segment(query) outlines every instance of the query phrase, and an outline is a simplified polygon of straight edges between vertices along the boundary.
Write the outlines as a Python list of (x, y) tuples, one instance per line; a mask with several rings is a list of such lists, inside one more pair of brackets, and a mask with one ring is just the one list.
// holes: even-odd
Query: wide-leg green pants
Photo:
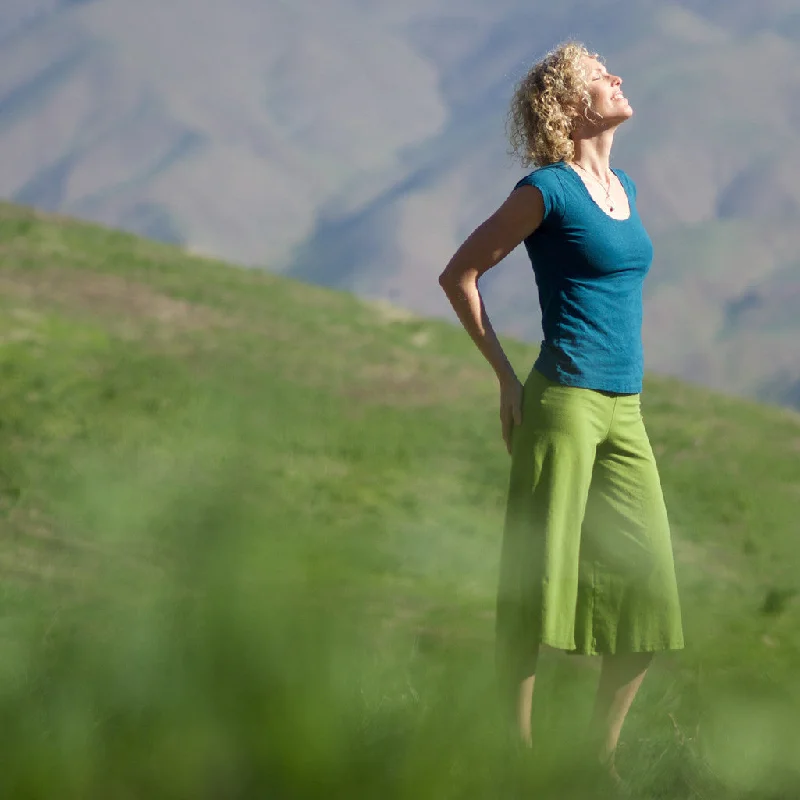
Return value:
[(540, 644), (585, 655), (660, 651), (683, 648), (683, 632), (668, 519), (655, 460), (641, 415), (640, 395), (616, 395), (554, 383), (533, 369), (525, 385), (521, 424), (513, 432), (511, 470), (501, 560), (497, 609), (497, 648), (502, 664), (520, 678), (533, 674)]

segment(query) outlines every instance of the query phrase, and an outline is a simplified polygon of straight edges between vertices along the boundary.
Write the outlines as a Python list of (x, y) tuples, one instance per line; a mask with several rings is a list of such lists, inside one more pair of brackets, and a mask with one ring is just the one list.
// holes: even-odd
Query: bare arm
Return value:
[(479, 278), (502, 260), (539, 226), (544, 214), (544, 206), (540, 190), (524, 185), (513, 192), (500, 207), (469, 236), (456, 252), (440, 276), (439, 281), (463, 326), (494, 370), (501, 383), (506, 379), (515, 377), (489, 320), (478, 287)]
[(439, 281), (463, 326), (496, 373), (501, 386), (501, 414), (504, 438), (509, 448), (511, 423), (521, 421), (519, 402), (521, 387), (512, 367), (501, 346), (490, 322), (478, 286), (478, 280), (486, 272), (501, 261), (541, 224), (544, 214), (544, 205), (541, 193), (535, 187), (523, 186), (513, 192), (494, 214), (481, 224), (458, 249), (440, 276)]

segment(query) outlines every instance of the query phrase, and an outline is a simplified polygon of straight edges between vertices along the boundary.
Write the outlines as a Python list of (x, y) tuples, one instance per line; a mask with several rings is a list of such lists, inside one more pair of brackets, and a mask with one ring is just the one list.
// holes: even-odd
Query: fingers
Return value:
[(511, 453), (511, 442), (512, 420), (512, 416), (509, 409), (506, 407), (502, 407), (500, 412), (502, 432), (502, 436), (508, 452)]
[(522, 424), (522, 415), (521, 404), (520, 400), (516, 400), (513, 404), (512, 409), (514, 425), (519, 426)]

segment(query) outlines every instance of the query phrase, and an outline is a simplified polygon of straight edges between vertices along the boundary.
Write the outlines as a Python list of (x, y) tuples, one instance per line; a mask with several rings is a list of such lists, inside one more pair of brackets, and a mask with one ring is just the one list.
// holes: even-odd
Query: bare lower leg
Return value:
[(532, 747), (532, 731), (531, 727), (532, 705), (532, 700), (535, 681), (535, 675), (531, 675), (520, 683), (518, 688), (517, 707), (517, 723), (519, 735), (523, 744), (528, 747)]
[(628, 712), (645, 676), (653, 657), (650, 653), (636, 653), (604, 656), (591, 727), (593, 741), (599, 749), (599, 757), (608, 767), (613, 777), (617, 778), (614, 758), (622, 728)]

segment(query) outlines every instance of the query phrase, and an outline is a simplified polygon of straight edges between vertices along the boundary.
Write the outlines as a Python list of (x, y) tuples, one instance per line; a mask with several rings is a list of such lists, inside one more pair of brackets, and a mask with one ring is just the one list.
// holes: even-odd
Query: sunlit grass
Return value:
[[(508, 461), (500, 440), (491, 375), (460, 330), (359, 303), (351, 297), (183, 256), (173, 249), (85, 226), (47, 221), (7, 206), (0, 217), (0, 510), (2, 514), (0, 706), (3, 714), (0, 796), (37, 798), (257, 798), (328, 797), (435, 798), (604, 796), (580, 749), (597, 676), (596, 661), (545, 654), (535, 698), (536, 752), (518, 762), (508, 750), (496, 711), (492, 659), (494, 593)], [(619, 765), (639, 798), (791, 798), (797, 789), (800, 619), (797, 602), (800, 429), (798, 417), (651, 378), (644, 397), (645, 416), (659, 460), (673, 524), (688, 643), (686, 652), (656, 660), (623, 734)], [(530, 368), (532, 350), (511, 342), (508, 348), (521, 373)]]

